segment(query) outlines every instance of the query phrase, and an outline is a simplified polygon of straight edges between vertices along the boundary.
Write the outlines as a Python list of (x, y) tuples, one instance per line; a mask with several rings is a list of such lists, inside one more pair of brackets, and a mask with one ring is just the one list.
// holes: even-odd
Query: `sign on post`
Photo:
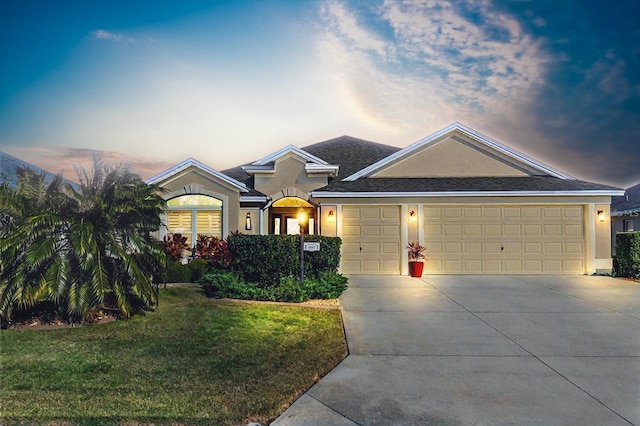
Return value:
[(321, 251), (320, 250), (320, 242), (304, 242), (304, 251), (313, 252)]

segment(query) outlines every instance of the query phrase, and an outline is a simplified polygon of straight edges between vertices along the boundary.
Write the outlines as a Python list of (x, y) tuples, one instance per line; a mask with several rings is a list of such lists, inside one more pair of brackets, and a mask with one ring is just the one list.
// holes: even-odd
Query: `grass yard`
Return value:
[(0, 425), (131, 425), (146, 424), (165, 425), (237, 425), (255, 421), (265, 424), (276, 417), (302, 393), (347, 355), (340, 311), (294, 306), (224, 302), (206, 299), (196, 287), (174, 287), (160, 291), (160, 308), (143, 316), (97, 326), (52, 330), (0, 330)]

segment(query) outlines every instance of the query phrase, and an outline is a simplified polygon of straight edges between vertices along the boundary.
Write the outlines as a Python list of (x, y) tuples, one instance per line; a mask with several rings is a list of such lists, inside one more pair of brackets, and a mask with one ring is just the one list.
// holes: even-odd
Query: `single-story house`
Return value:
[(229, 170), (217, 171), (193, 159), (186, 160), (148, 180), (167, 189), (166, 232), (182, 232), (193, 242), (197, 234), (224, 236), (233, 231), (256, 234), (290, 234), (299, 232), (298, 212), (305, 211), (309, 219), (302, 224), (304, 233), (342, 237), (341, 272), (347, 274), (408, 274), (408, 264), (405, 246), (415, 239), (427, 247), (426, 274), (590, 274), (612, 270), (610, 212), (611, 197), (625, 194), (620, 188), (575, 179), (459, 123), (455, 123), (402, 149), (345, 136), (300, 148), (290, 145), (256, 161)]
[(612, 198), (611, 211), (612, 243), (612, 252), (615, 252), (615, 235), (619, 232), (629, 232), (640, 231), (640, 183), (627, 189), (623, 196), (616, 196)]

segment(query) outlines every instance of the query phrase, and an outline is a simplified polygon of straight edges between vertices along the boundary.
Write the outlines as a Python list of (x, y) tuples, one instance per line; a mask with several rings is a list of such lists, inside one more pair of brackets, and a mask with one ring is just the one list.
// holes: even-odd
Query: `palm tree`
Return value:
[(41, 180), (35, 179), (32, 172), (21, 178), (13, 197), (16, 206), (24, 206), (12, 212), (2, 206), (8, 206), (6, 191), (0, 191), (0, 212), (5, 212), (16, 224), (0, 238), (0, 315), (4, 322), (10, 321), (14, 310), (27, 310), (42, 302), (52, 303), (63, 317), (72, 322), (87, 320), (99, 308), (114, 308), (124, 319), (138, 310), (151, 308), (157, 304), (157, 292), (152, 283), (152, 275), (157, 276), (166, 263), (166, 256), (160, 245), (150, 235), (161, 226), (160, 214), (165, 206), (159, 187), (144, 183), (140, 177), (122, 165), (111, 167), (104, 164), (100, 157), (95, 156), (92, 174), (81, 168), (77, 169), (80, 185), (77, 191), (58, 177), (48, 186), (41, 185)]

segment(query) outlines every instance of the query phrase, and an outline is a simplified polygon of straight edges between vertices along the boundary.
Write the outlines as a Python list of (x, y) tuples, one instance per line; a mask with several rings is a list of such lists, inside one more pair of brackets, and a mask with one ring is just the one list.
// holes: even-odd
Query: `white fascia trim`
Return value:
[(275, 169), (273, 165), (246, 165), (240, 167), (246, 172), (250, 174), (253, 173), (274, 173)]
[(209, 174), (235, 187), (242, 192), (247, 192), (249, 191), (246, 185), (192, 158), (190, 158), (150, 178), (145, 182), (148, 184), (154, 184), (160, 181), (168, 178), (192, 166), (196, 167)]
[(619, 195), (620, 191), (606, 190), (578, 190), (574, 191), (569, 190), (565, 191), (477, 191), (479, 192), (465, 191), (435, 192), (408, 192), (404, 193), (394, 192), (320, 192), (312, 191), (311, 196), (315, 198), (407, 198), (422, 197), (426, 198), (441, 197), (484, 197), (507, 196), (612, 196)]
[(417, 141), (412, 144), (369, 166), (345, 178), (344, 181), (354, 181), (360, 178), (369, 176), (395, 161), (408, 155), (412, 152), (434, 142), (444, 136), (455, 131), (459, 131), (475, 140), (530, 166), (552, 176), (566, 180), (575, 180), (572, 176), (567, 175), (498, 142), (471, 129), (457, 122), (455, 122), (450, 125), (424, 138)]
[(256, 161), (251, 165), (264, 165), (273, 162), (284, 155), (290, 153), (294, 153), (299, 156), (310, 162), (318, 164), (327, 165), (327, 162), (319, 158), (314, 156), (307, 152), (300, 149), (293, 145), (289, 145), (273, 153), (268, 156)]
[(269, 199), (269, 197), (263, 196), (241, 196), (240, 198), (240, 202), (267, 202)]
[(321, 164), (307, 163), (305, 166), (305, 171), (308, 173), (329, 173), (335, 176), (338, 174), (339, 166), (337, 165)]

